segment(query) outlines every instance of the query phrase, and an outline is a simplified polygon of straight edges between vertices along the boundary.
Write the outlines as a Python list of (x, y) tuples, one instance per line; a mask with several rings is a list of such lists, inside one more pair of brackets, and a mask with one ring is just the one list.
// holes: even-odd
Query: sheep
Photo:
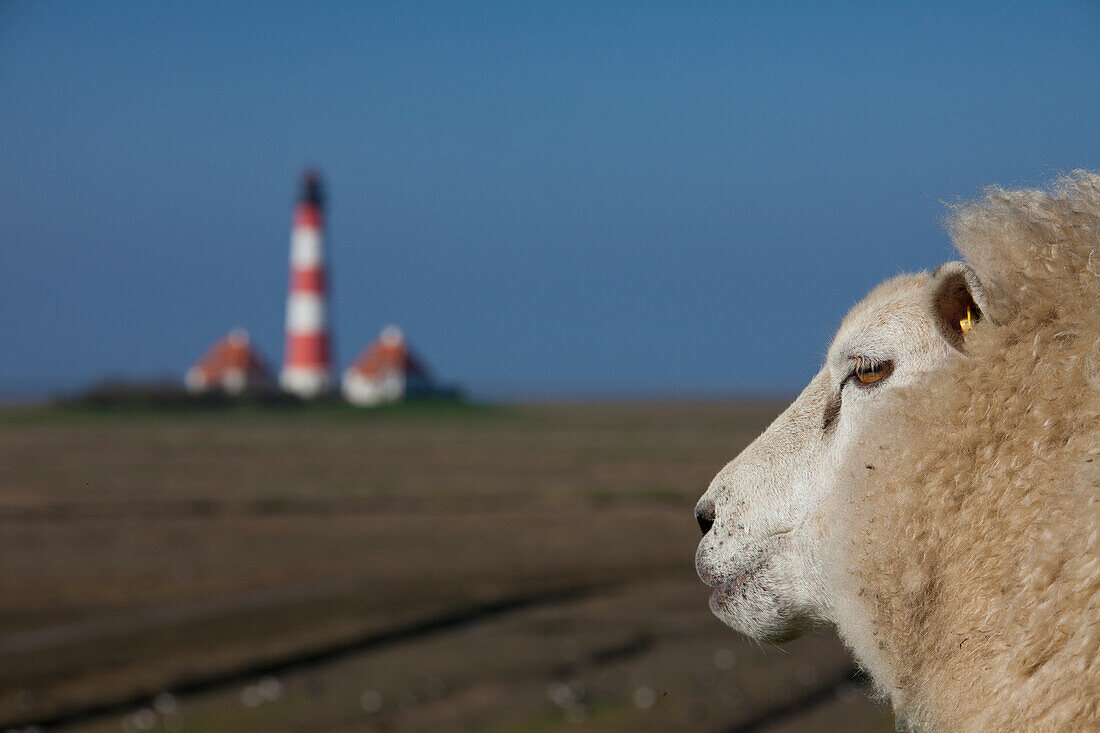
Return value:
[(1100, 174), (1077, 170), (1041, 190), (989, 189), (979, 201), (953, 206), (947, 226), (964, 261), (945, 264), (934, 272), (900, 276), (879, 285), (844, 318), (820, 372), (770, 427), (717, 475), (695, 508), (704, 535), (696, 555), (697, 572), (712, 591), (710, 609), (732, 628), (760, 640), (784, 641), (818, 624), (832, 624), (903, 726), (915, 730), (1100, 730)]

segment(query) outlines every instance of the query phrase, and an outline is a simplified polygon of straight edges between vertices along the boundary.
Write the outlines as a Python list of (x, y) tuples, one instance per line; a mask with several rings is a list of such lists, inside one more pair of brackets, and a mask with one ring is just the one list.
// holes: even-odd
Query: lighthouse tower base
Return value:
[(279, 380), (282, 389), (303, 399), (314, 399), (328, 392), (331, 388), (331, 379), (328, 370), (304, 367), (288, 367), (281, 372)]

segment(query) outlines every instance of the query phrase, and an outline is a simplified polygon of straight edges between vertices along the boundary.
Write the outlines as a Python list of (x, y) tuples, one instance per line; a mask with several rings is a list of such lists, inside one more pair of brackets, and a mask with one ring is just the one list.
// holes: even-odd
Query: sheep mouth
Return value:
[(696, 559), (696, 570), (704, 585), (717, 589), (728, 588), (735, 590), (749, 579), (766, 569), (789, 541), (794, 528), (769, 533), (763, 540), (742, 548), (730, 559), (733, 567), (722, 572), (714, 561), (714, 549), (701, 542)]
[(760, 577), (768, 567), (770, 558), (766, 557), (761, 554), (756, 557), (752, 563), (727, 576), (709, 583), (714, 589), (711, 595), (709, 604), (712, 610), (716, 612), (734, 605), (748, 601), (750, 593), (759, 589), (762, 585)]
[(762, 547), (744, 554), (745, 558), (732, 569), (725, 572), (719, 572), (711, 567), (707, 567), (708, 563), (702, 562), (697, 562), (697, 570), (700, 578), (706, 585), (716, 589), (715, 595), (722, 592), (739, 593), (741, 588), (750, 580), (764, 570), (769, 563), (776, 548), (772, 547)]
[(752, 604), (755, 597), (763, 592), (767, 591), (768, 577), (772, 570), (774, 562), (791, 530), (771, 534), (762, 545), (743, 554), (742, 559), (734, 568), (725, 572), (720, 572), (697, 563), (697, 569), (702, 582), (714, 589), (709, 600), (709, 605), (713, 613), (720, 616), (734, 607), (745, 604)]

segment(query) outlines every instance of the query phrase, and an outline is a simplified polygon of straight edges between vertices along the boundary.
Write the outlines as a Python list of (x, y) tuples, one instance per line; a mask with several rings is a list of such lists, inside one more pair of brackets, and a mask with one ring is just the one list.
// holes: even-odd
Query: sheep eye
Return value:
[(889, 361), (875, 361), (870, 359), (862, 358), (858, 362), (854, 373), (859, 383), (864, 386), (870, 386), (886, 378), (893, 371), (893, 364)]

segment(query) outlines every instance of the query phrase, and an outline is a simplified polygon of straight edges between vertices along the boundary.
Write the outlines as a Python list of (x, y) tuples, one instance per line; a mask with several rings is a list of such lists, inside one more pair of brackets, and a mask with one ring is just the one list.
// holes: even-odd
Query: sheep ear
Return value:
[(956, 261), (947, 263), (937, 268), (928, 287), (927, 305), (931, 319), (943, 337), (955, 348), (961, 351), (965, 351), (965, 341), (971, 329), (980, 321), (988, 318), (988, 302), (985, 290), (974, 271), (965, 263)]

